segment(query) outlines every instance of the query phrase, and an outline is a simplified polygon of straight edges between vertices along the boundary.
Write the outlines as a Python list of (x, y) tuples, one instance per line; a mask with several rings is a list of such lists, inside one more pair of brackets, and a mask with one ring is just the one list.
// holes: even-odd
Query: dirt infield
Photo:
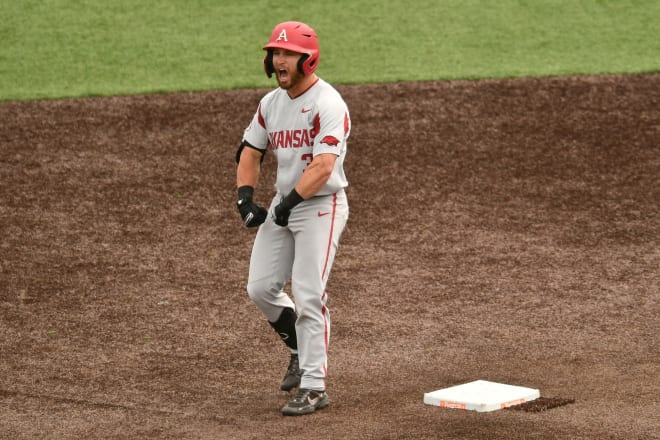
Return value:
[[(244, 292), (253, 231), (242, 228), (235, 207), (235, 149), (263, 90), (0, 103), (0, 437), (8, 439), (601, 439), (660, 439), (660, 75), (624, 76), (441, 82), (339, 87), (352, 112), (354, 126), (347, 161), (351, 215), (328, 287), (333, 320), (329, 378), (330, 407), (305, 418), (283, 418), (278, 412), (289, 396), (277, 389), (287, 363), (287, 352)], [(541, 411), (470, 412), (424, 406), (422, 393), (478, 379), (538, 388), (545, 401), (573, 402)], [(262, 182), (273, 180), (273, 160), (268, 157)], [(261, 203), (273, 195), (269, 184), (256, 192)]]

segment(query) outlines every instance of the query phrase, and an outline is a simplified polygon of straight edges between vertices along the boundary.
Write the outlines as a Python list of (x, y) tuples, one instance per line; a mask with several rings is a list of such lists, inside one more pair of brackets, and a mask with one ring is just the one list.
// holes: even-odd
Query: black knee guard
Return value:
[(288, 347), (297, 351), (297, 339), (295, 325), (297, 318), (297, 316), (293, 309), (289, 308), (285, 308), (276, 322), (269, 322), (269, 323)]

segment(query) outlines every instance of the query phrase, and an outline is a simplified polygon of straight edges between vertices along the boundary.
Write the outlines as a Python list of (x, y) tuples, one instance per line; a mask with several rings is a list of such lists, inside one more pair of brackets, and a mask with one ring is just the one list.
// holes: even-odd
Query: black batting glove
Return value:
[(246, 185), (238, 188), (238, 197), (237, 206), (245, 226), (250, 228), (257, 227), (263, 223), (267, 217), (267, 210), (253, 202), (253, 198), (254, 188)]
[(288, 225), (288, 222), (291, 211), (294, 207), (304, 200), (297, 192), (294, 188), (287, 196), (283, 197), (278, 205), (274, 208), (273, 217), (274, 222), (278, 225), (284, 227)]

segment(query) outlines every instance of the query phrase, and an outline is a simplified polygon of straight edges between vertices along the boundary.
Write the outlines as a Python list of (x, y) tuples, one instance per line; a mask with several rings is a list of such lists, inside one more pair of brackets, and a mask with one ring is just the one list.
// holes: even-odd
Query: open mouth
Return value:
[(277, 72), (278, 78), (281, 80), (287, 79), (288, 77), (288, 71), (287, 71), (284, 69), (279, 69)]

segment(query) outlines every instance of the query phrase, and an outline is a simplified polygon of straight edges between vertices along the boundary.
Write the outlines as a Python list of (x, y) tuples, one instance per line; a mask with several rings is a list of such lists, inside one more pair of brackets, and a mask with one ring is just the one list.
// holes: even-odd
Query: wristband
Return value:
[(239, 205), (243, 203), (245, 201), (251, 201), (253, 197), (254, 192), (254, 188), (253, 187), (248, 185), (245, 185), (238, 188), (238, 203)]
[(297, 192), (295, 188), (287, 195), (283, 198), (281, 202), (282, 206), (290, 210), (291, 209), (303, 201), (305, 199)]

